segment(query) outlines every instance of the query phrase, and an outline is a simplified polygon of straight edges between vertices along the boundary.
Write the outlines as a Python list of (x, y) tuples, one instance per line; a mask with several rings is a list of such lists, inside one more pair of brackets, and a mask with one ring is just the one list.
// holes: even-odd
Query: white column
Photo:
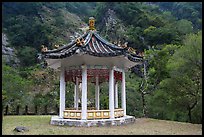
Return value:
[(99, 78), (100, 77), (96, 76), (96, 80), (95, 91), (95, 106), (98, 111), (100, 109), (99, 100)]
[(79, 81), (77, 76), (76, 79), (75, 89), (74, 92), (75, 90), (74, 95), (74, 109), (75, 107), (78, 111), (78, 106), (79, 92)]
[(63, 112), (65, 109), (65, 85), (66, 87), (65, 78), (65, 73), (64, 68), (62, 65), (61, 67), (60, 82), (60, 109), (59, 114), (60, 118), (63, 118)]
[(118, 108), (118, 82), (115, 82), (115, 108)]
[(122, 80), (121, 87), (122, 85), (121, 92), (121, 102), (122, 108), (124, 111), (124, 116), (126, 116), (126, 94), (125, 81), (125, 72), (123, 68), (122, 73)]
[(109, 74), (109, 103), (110, 117), (112, 120), (114, 117), (114, 72), (113, 68), (111, 68)]
[(75, 82), (74, 89), (74, 108), (76, 108), (76, 84)]
[(87, 119), (87, 66), (83, 65), (82, 68), (82, 119), (85, 120)]

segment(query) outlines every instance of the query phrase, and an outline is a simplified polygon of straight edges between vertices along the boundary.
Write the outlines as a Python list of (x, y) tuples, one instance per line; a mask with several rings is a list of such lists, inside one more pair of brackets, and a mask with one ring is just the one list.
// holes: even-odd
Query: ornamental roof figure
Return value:
[(94, 26), (95, 24), (95, 19), (92, 17), (90, 17), (89, 20), (89, 29), (91, 30), (95, 30)]
[[(60, 59), (70, 58), (68, 62), (69, 66), (74, 65), (74, 63), (80, 65), (80, 63), (89, 64), (94, 65), (94, 63), (100, 65), (114, 65), (126, 68), (128, 67), (129, 68), (133, 66), (134, 66), (137, 61), (137, 63), (142, 62), (143, 58), (142, 56), (136, 55), (136, 53), (134, 49), (130, 47), (128, 47), (126, 43), (120, 46), (111, 43), (102, 38), (96, 31), (94, 26), (95, 22), (94, 18), (90, 16), (89, 21), (89, 30), (84, 34), (68, 44), (52, 50), (43, 50), (42, 54), (45, 59), (47, 60), (48, 64), (48, 66), (55, 68), (60, 66), (60, 64), (53, 66), (52, 66), (55, 61), (56, 64), (56, 60), (62, 60)], [(129, 63), (125, 63), (126, 60)], [(126, 64), (122, 64), (120, 63), (124, 63)], [(79, 57), (80, 55), (81, 59)]]

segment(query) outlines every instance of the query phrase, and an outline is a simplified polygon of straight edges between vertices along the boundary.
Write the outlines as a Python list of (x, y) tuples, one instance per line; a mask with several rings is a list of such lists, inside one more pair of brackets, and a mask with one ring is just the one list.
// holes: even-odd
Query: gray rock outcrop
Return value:
[(8, 46), (9, 45), (7, 36), (5, 35), (7, 34), (2, 33), (2, 58), (4, 59), (5, 63), (9, 65), (14, 67), (18, 66), (20, 62), (16, 55), (15, 50), (15, 49)]
[(122, 40), (125, 39), (125, 32), (126, 28), (125, 27), (123, 23), (122, 25), (122, 22), (116, 15), (115, 11), (111, 9), (108, 9), (104, 16), (103, 20), (104, 20), (106, 30), (105, 31), (105, 35), (108, 36), (111, 41), (114, 41), (118, 43), (120, 41), (124, 43), (125, 41)]

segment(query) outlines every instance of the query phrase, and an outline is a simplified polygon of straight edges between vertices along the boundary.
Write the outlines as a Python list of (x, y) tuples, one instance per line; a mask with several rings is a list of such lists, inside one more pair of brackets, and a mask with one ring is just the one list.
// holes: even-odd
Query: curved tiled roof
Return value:
[(103, 57), (113, 57), (122, 55), (126, 56), (129, 60), (135, 62), (142, 61), (143, 57), (139, 56), (135, 54), (130, 53), (127, 48), (120, 47), (111, 43), (108, 42), (101, 37), (96, 33), (96, 31), (89, 30), (89, 31), (74, 41), (57, 49), (52, 50), (48, 50), (42, 53), (43, 57), (49, 59), (60, 59), (72, 56), (72, 55), (80, 53), (88, 54), (92, 56)]

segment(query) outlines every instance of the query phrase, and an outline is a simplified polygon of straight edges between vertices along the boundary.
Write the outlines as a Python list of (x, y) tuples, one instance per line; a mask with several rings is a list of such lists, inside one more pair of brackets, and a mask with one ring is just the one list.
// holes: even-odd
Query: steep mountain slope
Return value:
[[(66, 44), (70, 42), (70, 36), (75, 35), (75, 32), (81, 31), (78, 28), (87, 23), (83, 22), (79, 16), (75, 14), (70, 12), (66, 7), (69, 3), (65, 3), (66, 5), (59, 3), (25, 3), (17, 2), (15, 3), (3, 3), (3, 21), (2, 19), (3, 27), (3, 32), (6, 33), (10, 41), (10, 46), (16, 47), (19, 57), (22, 62), (21, 65), (32, 65), (37, 64), (36, 55), (39, 51), (40, 53), (41, 45), (45, 45), (52, 49), (55, 44)], [(24, 54), (25, 49), (27, 52), (31, 51), (35, 54), (29, 57), (33, 58), (32, 61), (25, 60), (26, 56)]]
[[(36, 59), (36, 54), (40, 51), (41, 45), (45, 45), (49, 48), (53, 48), (54, 44), (65, 44), (70, 42), (70, 36), (76, 35), (76, 32), (82, 32), (79, 28), (87, 26), (89, 16), (94, 16), (96, 19), (96, 28), (106, 39), (114, 43), (120, 43), (128, 42), (128, 46), (135, 48), (139, 51), (143, 51), (144, 49), (148, 49), (153, 46), (165, 44), (177, 44), (182, 42), (182, 37), (188, 33), (197, 31), (197, 30), (201, 29), (202, 20), (201, 3), (179, 3), (175, 2), (169, 3), (169, 7), (163, 3), (147, 2), (110, 2), (106, 3), (94, 2), (63, 2), (30, 2), (26, 3), (22, 2), (14, 2), (12, 3), (4, 2), (2, 7), (3, 17), (2, 19), (3, 31), (8, 36), (10, 45), (15, 47), (19, 53), (18, 55), (22, 65), (33, 65), (38, 62), (34, 59), (30, 62), (25, 63), (23, 50), (25, 50), (33, 52), (32, 57)], [(174, 9), (173, 6), (179, 7)], [(31, 48), (24, 48), (29, 47)]]

